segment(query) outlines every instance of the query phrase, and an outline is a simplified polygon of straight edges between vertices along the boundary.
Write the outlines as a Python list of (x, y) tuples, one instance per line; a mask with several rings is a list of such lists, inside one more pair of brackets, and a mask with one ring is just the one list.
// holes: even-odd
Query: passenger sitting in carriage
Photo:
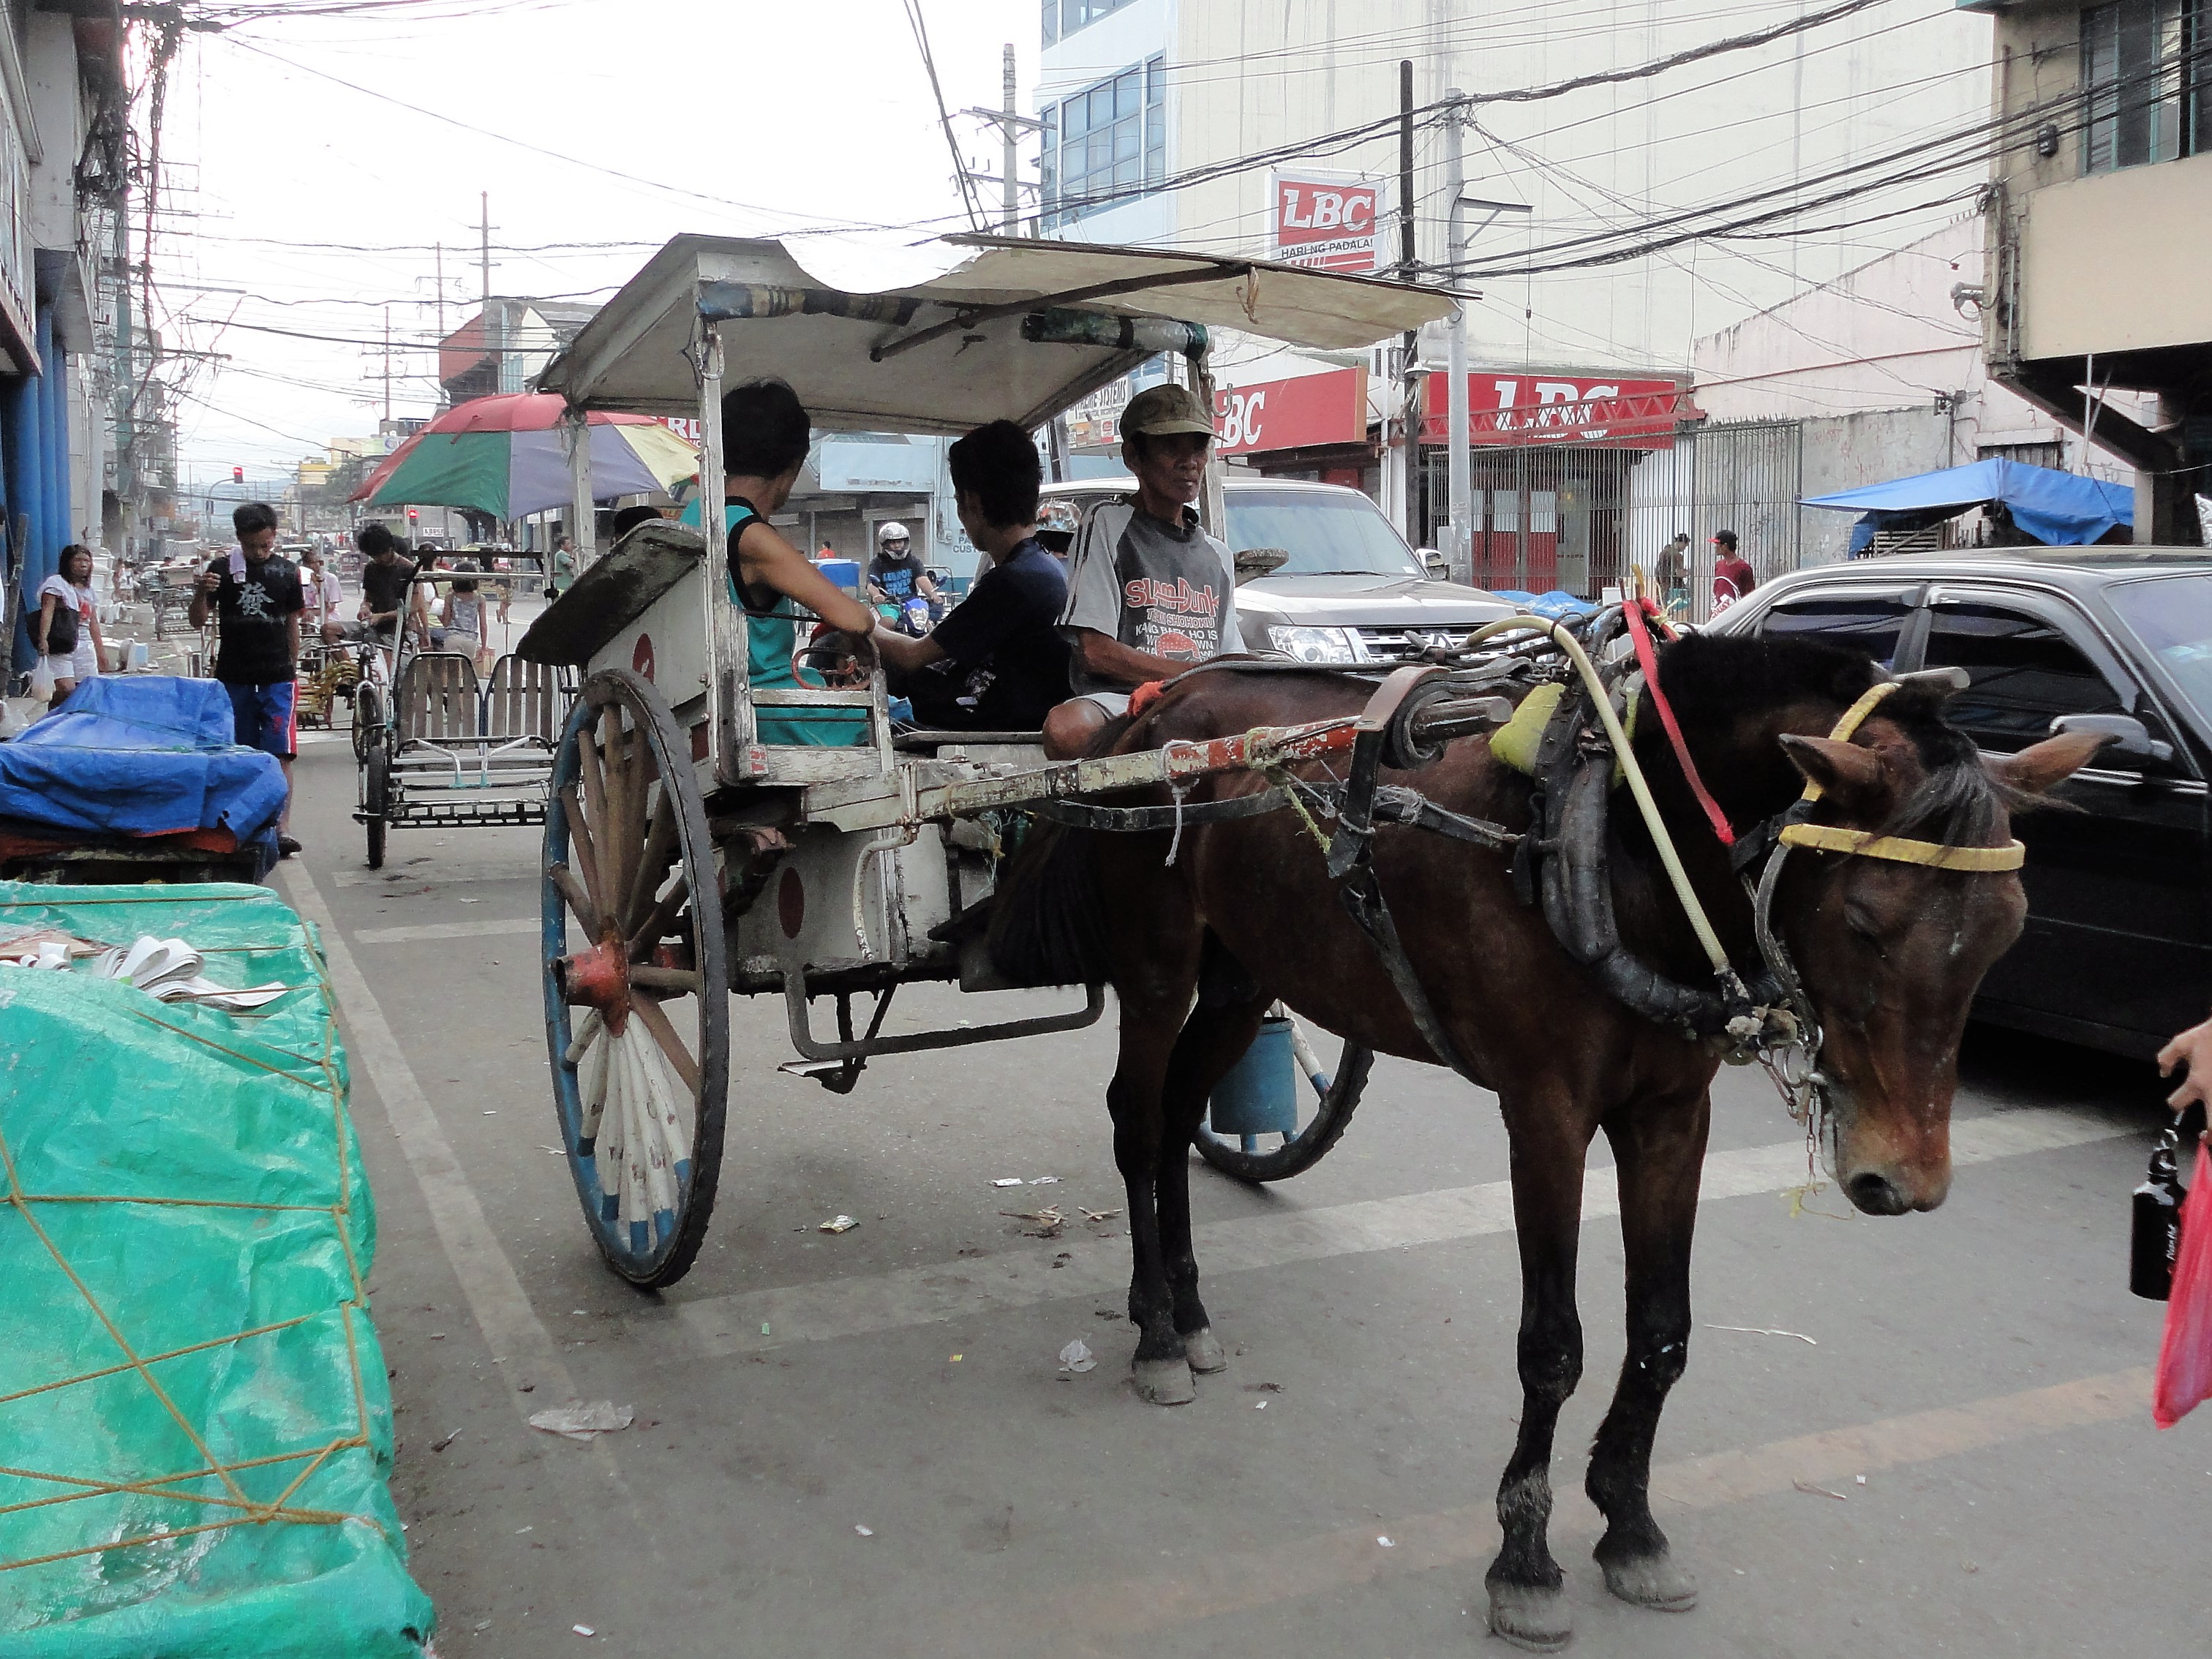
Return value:
[(1121, 420), (1123, 459), (1138, 483), (1133, 500), (1109, 503), (1092, 513), (1075, 546), (1069, 576), (1069, 602), (1060, 621), (1072, 651), (1074, 698), (1054, 708), (1043, 727), (1047, 753), (1055, 759), (1083, 756), (1109, 721), (1130, 711), (1131, 692), (1149, 683), (1170, 678), (1206, 659), (1244, 650), (1236, 617), (1234, 557), (1222, 543), (1200, 528), (1192, 506), (1200, 494), (1214, 432), (1208, 413), (1188, 388), (1165, 383), (1146, 389), (1128, 403)]
[(893, 693), (909, 698), (921, 726), (944, 730), (1032, 732), (1069, 691), (1069, 649), (1055, 626), (1066, 602), (1066, 578), (1059, 562), (1036, 538), (1041, 476), (1037, 450), (1027, 432), (1003, 419), (975, 428), (951, 446), (947, 459), (960, 520), (971, 540), (992, 562), (969, 593), (927, 636), (910, 637), (884, 629), (875, 636)]
[[(793, 665), (799, 605), (854, 639), (872, 634), (878, 620), (872, 609), (833, 585), (811, 561), (771, 527), (768, 518), (784, 506), (810, 450), (810, 418), (792, 388), (780, 380), (760, 380), (737, 386), (721, 399), (728, 576), (731, 595), (747, 615), (748, 681), (754, 690), (822, 686), (821, 679)], [(765, 744), (832, 747), (864, 744), (870, 740), (867, 709), (834, 708), (757, 710), (757, 740)], [(684, 515), (686, 523), (701, 524), (696, 501)]]

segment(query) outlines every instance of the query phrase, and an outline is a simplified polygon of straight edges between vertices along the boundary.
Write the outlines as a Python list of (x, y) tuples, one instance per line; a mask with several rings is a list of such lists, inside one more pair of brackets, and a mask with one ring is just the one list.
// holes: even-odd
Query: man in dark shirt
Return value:
[(1034, 538), (1042, 471), (1035, 445), (1020, 427), (1002, 419), (976, 428), (951, 446), (947, 458), (961, 522), (971, 539), (993, 562), (968, 595), (930, 634), (917, 640), (878, 629), (872, 637), (884, 662), (894, 690), (909, 698), (922, 726), (946, 730), (1031, 732), (1041, 730), (1047, 713), (1069, 693), (1068, 648), (1054, 626), (1066, 601), (1066, 579), (1059, 563)]
[(878, 550), (868, 568), (867, 583), (871, 602), (902, 606), (917, 593), (933, 603), (937, 591), (918, 556), (912, 552), (910, 535), (902, 522), (887, 521), (877, 531)]
[(357, 533), (356, 544), (364, 556), (362, 580), (362, 599), (361, 618), (380, 643), (392, 644), (402, 612), (406, 609), (410, 587), (417, 571), (415, 564), (403, 556), (398, 541), (385, 526), (372, 523)]
[(189, 611), (192, 627), (204, 628), (211, 613), (217, 620), (219, 644), (214, 678), (226, 687), (234, 709), (235, 742), (276, 756), (283, 765), (288, 799), (279, 826), (279, 851), (288, 858), (301, 849), (289, 832), (292, 763), (296, 748), (295, 676), (304, 597), (297, 568), (274, 553), (278, 526), (274, 509), (264, 502), (241, 504), (233, 514), (238, 544), (228, 556), (213, 561), (198, 580)]

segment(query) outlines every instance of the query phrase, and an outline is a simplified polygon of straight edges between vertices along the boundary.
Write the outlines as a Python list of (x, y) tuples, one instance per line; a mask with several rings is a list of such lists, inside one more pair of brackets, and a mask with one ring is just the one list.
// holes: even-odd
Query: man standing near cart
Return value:
[(249, 502), (234, 509), (233, 522), (239, 543), (228, 555), (211, 562), (198, 580), (189, 611), (192, 627), (204, 629), (211, 615), (216, 619), (219, 642), (214, 677), (230, 695), (236, 743), (276, 756), (282, 764), (288, 794), (279, 824), (279, 853), (288, 858), (301, 849), (289, 830), (293, 765), (296, 744), (295, 678), (304, 599), (298, 568), (275, 553), (278, 517), (266, 503)]
[(1083, 756), (1111, 720), (1133, 712), (1132, 694), (1218, 655), (1243, 653), (1234, 602), (1234, 559), (1227, 546), (1199, 527), (1195, 508), (1215, 433), (1209, 414), (1192, 391), (1170, 382), (1149, 387), (1130, 401), (1121, 417), (1122, 457), (1138, 483), (1134, 496), (1106, 504), (1091, 513), (1074, 550), (1068, 579), (1070, 596), (1060, 625), (1072, 651), (1074, 698), (1054, 708), (1044, 727), (1046, 750), (1055, 759)]

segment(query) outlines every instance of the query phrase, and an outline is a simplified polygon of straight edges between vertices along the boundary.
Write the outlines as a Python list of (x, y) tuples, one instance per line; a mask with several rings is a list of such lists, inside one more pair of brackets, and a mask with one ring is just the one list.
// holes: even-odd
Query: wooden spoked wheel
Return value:
[(640, 1288), (659, 1288), (680, 1279), (696, 1257), (712, 1212), (721, 1152), (727, 1062), (728, 980), (715, 857), (685, 738), (654, 687), (629, 671), (605, 670), (587, 680), (560, 737), (545, 823), (542, 969), (555, 1101), (563, 1141), (585, 1215), (600, 1249), (615, 1271)]
[(1363, 1093), (1373, 1060), (1371, 1048), (1346, 1039), (1334, 1070), (1326, 1075), (1327, 1088), (1317, 1087), (1311, 1053), (1294, 1025), (1301, 1119), (1294, 1134), (1231, 1137), (1217, 1133), (1205, 1120), (1200, 1121), (1195, 1139), (1196, 1150), (1209, 1165), (1233, 1177), (1256, 1182), (1275, 1182), (1302, 1173), (1317, 1163), (1340, 1139)]

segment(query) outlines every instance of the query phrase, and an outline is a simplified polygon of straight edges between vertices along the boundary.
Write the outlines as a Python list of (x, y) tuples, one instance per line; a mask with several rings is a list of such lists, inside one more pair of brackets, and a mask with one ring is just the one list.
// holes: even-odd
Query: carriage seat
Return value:
[(1042, 766), (1047, 763), (1042, 732), (998, 732), (916, 729), (898, 731), (893, 737), (894, 747), (898, 752), (947, 760), (965, 760), (988, 765), (1008, 765), (1018, 768)]

